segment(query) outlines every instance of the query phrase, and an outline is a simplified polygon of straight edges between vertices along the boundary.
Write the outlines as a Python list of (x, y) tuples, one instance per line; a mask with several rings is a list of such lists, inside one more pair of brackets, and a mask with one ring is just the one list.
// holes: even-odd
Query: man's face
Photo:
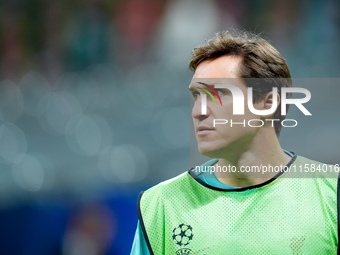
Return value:
[[(248, 146), (258, 130), (258, 128), (248, 126), (248, 120), (253, 119), (259, 119), (259, 116), (255, 115), (249, 111), (247, 104), (244, 105), (244, 115), (233, 115), (233, 109), (232, 104), (233, 102), (232, 95), (228, 89), (216, 89), (222, 101), (222, 105), (218, 104), (216, 106), (208, 94), (207, 97), (207, 107), (206, 114), (202, 116), (201, 106), (202, 100), (202, 96), (205, 92), (198, 88), (205, 88), (205, 86), (196, 82), (202, 82), (212, 86), (219, 83), (224, 84), (228, 81), (228, 84), (236, 86), (242, 90), (246, 103), (247, 101), (247, 87), (238, 76), (238, 70), (243, 58), (236, 56), (222, 56), (215, 59), (208, 59), (199, 64), (195, 72), (191, 83), (189, 89), (195, 101), (192, 111), (193, 122), (199, 150), (201, 154), (211, 157), (222, 158), (224, 154), (231, 151), (244, 150), (244, 146)], [(228, 124), (219, 124), (214, 126), (214, 119), (224, 119), (228, 120)], [(245, 128), (243, 124), (233, 124), (232, 128), (230, 124), (231, 118), (233, 122), (242, 123), (245, 119)], [(255, 109), (259, 107), (260, 103), (254, 105)], [(251, 125), (259, 125), (257, 122)], [(216, 97), (218, 103), (219, 101)]]

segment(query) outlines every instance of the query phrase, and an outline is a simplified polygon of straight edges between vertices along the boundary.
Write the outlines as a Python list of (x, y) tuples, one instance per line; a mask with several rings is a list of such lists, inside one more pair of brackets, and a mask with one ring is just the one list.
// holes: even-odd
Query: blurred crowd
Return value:
[[(2, 0), (0, 11), (0, 212), (1, 238), (6, 241), (0, 245), (0, 254), (128, 254), (137, 222), (135, 202), (139, 191), (190, 168), (190, 103), (187, 89), (192, 73), (187, 69), (192, 49), (220, 30), (248, 30), (266, 37), (284, 56), (294, 77), (330, 78), (339, 76), (340, 58), (340, 2), (335, 0), (295, 0), (242, 0), (238, 1), (224, 0), (58, 0)], [(337, 132), (328, 126), (328, 135)], [(337, 155), (331, 154), (326, 160), (334, 160)]]
[[(264, 33), (288, 58), (299, 52), (300, 63), (310, 63), (317, 66), (321, 55), (335, 62), (334, 51), (339, 54), (337, 47), (339, 24), (339, 2), (334, 0), (295, 1), (291, 0), (256, 1), (246, 0), (239, 1), (223, 0), (206, 1), (202, 0), (171, 1), (165, 0), (84, 0), (62, 1), (42, 0), (3, 0), (0, 8), (1, 18), (0, 28), (1, 48), (1, 77), (20, 79), (27, 71), (36, 70), (53, 82), (62, 73), (70, 71), (81, 71), (94, 64), (110, 64), (116, 69), (124, 71), (141, 64), (157, 61), (177, 61), (185, 67), (190, 55), (190, 49), (218, 30), (245, 29), (258, 33)], [(315, 57), (310, 55), (315, 47)], [(294, 57), (291, 62), (295, 62)]]

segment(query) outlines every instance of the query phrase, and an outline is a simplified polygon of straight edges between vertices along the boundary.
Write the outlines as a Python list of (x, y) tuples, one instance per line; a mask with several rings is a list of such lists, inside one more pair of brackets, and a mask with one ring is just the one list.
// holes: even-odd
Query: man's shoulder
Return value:
[[(303, 156), (297, 155), (295, 162), (292, 164), (299, 165), (303, 165), (303, 163), (305, 167), (312, 166), (312, 168), (317, 167), (319, 167), (320, 168), (316, 170), (320, 172), (319, 169), (324, 172), (325, 172), (330, 169), (330, 166), (334, 166), (332, 167), (337, 171), (332, 171), (338, 174), (339, 174), (338, 168), (339, 170), (339, 165), (337, 165), (321, 162), (317, 160), (311, 159)], [(308, 169), (311, 170), (315, 170), (313, 169)], [(324, 167), (324, 169), (321, 168)], [(304, 170), (307, 171), (307, 169)]]
[(157, 196), (155, 195), (161, 196), (159, 195), (169, 194), (175, 187), (179, 187), (182, 182), (189, 178), (190, 178), (189, 173), (186, 171), (172, 178), (161, 182), (156, 185), (155, 185), (143, 192), (143, 196), (150, 195)]
[(150, 210), (153, 211), (157, 208), (161, 211), (164, 206), (164, 204), (169, 203), (176, 197), (181, 196), (181, 192), (183, 192), (187, 187), (190, 178), (191, 178), (188, 172), (183, 173), (170, 179), (164, 181), (140, 193), (138, 200), (138, 206), (139, 210), (143, 212), (148, 211), (150, 214)]
[(325, 163), (315, 160), (302, 156), (297, 156), (295, 161), (290, 168), (290, 172), (296, 177), (303, 178), (314, 178), (320, 182), (326, 183), (332, 186), (337, 186), (339, 175), (340, 169), (339, 165)]

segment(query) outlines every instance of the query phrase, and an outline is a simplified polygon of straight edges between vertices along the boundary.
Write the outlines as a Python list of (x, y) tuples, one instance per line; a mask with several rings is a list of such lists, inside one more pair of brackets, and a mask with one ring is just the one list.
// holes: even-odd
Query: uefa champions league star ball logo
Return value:
[(172, 237), (175, 243), (176, 244), (180, 246), (186, 246), (189, 244), (193, 237), (193, 230), (191, 226), (189, 225), (184, 224), (180, 224), (179, 226), (173, 229), (173, 233)]

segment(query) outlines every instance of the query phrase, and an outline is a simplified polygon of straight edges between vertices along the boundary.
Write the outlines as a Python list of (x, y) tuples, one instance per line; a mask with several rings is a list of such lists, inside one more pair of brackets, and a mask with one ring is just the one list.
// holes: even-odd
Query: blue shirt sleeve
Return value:
[(135, 234), (133, 243), (130, 255), (150, 255), (148, 248), (143, 232), (141, 228), (140, 222), (138, 220), (137, 228)]

